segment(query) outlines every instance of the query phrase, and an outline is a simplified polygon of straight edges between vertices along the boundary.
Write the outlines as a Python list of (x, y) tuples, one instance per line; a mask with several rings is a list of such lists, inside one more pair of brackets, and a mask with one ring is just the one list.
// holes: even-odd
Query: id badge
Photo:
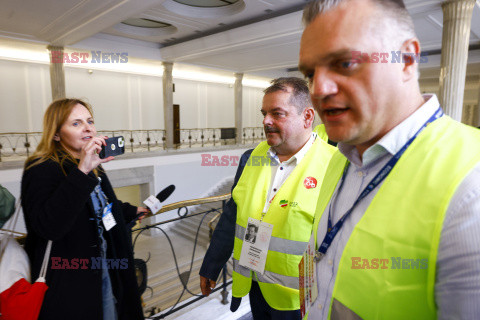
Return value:
[(311, 237), (299, 265), (299, 285), (300, 307), (302, 320), (315, 301), (317, 297), (318, 293), (317, 288), (317, 279), (315, 257), (316, 252), (315, 247), (314, 235), (312, 233)]
[(248, 220), (246, 231), (244, 236), (241, 254), (239, 262), (240, 265), (262, 274), (264, 273), (267, 255), (270, 241), (273, 229), (273, 225), (255, 219), (250, 217)]
[(116, 225), (116, 222), (114, 218), (111, 210), (112, 208), (112, 203), (109, 203), (104, 209), (102, 217), (102, 220), (106, 231), (108, 231)]

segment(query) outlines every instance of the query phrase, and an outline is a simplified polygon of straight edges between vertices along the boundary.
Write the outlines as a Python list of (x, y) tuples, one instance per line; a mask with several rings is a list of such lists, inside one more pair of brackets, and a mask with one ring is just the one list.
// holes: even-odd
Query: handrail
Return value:
[(197, 205), (213, 202), (225, 200), (228, 200), (231, 196), (230, 192), (229, 193), (221, 195), (202, 198), (188, 200), (185, 200), (177, 202), (163, 206), (155, 215), (165, 212), (184, 207), (188, 206)]

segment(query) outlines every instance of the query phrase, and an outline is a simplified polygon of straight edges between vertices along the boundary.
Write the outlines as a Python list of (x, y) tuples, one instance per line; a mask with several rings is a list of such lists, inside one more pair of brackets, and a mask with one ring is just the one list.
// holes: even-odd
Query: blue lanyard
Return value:
[[(383, 181), (388, 176), (403, 154), (419, 134), (419, 133), (425, 129), (427, 125), (444, 115), (441, 108), (439, 108), (415, 134), (388, 162), (369, 183), (365, 188), (349, 210), (348, 210), (334, 226), (332, 226), (331, 213), (331, 202), (330, 202), (328, 218), (328, 227), (327, 232), (316, 254), (315, 261), (320, 261), (326, 253), (334, 238), (342, 227), (344, 222), (352, 212), (359, 202), (363, 199)], [(343, 185), (348, 167), (348, 164), (344, 170), (337, 193), (340, 191)]]

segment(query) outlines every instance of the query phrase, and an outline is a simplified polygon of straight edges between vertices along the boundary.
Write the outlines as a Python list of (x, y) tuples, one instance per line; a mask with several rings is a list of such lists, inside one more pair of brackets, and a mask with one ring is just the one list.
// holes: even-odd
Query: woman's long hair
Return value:
[[(78, 99), (70, 99), (66, 98), (52, 102), (47, 109), (44, 115), (42, 137), (34, 153), (25, 161), (25, 170), (49, 160), (59, 163), (64, 173), (63, 164), (66, 160), (78, 165), (78, 161), (64, 148), (60, 142), (54, 140), (54, 136), (59, 133), (62, 126), (67, 120), (74, 107), (78, 104), (83, 105), (90, 113), (93, 118), (93, 112), (91, 106), (87, 103)], [(96, 168), (93, 173), (97, 174)]]

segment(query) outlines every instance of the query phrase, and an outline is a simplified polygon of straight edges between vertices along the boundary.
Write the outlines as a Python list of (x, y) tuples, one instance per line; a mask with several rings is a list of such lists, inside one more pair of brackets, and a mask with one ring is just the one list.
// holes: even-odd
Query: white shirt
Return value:
[(272, 201), (278, 191), (283, 184), (299, 163), (302, 161), (306, 154), (313, 144), (318, 135), (314, 132), (312, 132), (312, 135), (302, 148), (294, 155), (289, 159), (283, 162), (280, 161), (276, 153), (271, 146), (267, 152), (267, 156), (271, 159), (271, 181), (269, 190), (264, 207), (263, 212), (267, 212)]
[[(452, 198), (446, 213), (438, 250), (435, 294), (439, 319), (480, 319), (480, 165), (477, 165), (462, 182)], [(424, 95), (425, 104), (364, 152), (362, 160), (355, 147), (339, 143), (339, 149), (351, 163), (346, 173), (343, 188), (338, 192), (338, 184), (332, 198), (332, 223), (336, 223), (353, 204), (365, 187), (398, 150), (408, 141), (439, 107), (439, 103), (435, 95)], [(345, 246), (354, 228), (365, 212), (380, 186), (378, 186), (356, 206), (339, 231), (322, 260), (316, 266), (318, 285), (318, 296), (309, 312), (309, 319), (327, 319), (339, 263)], [(329, 212), (325, 212), (320, 220), (317, 232), (318, 242), (322, 241), (326, 233)], [(471, 146), (476, 149), (480, 146)], [(325, 209), (328, 210), (330, 202)]]

